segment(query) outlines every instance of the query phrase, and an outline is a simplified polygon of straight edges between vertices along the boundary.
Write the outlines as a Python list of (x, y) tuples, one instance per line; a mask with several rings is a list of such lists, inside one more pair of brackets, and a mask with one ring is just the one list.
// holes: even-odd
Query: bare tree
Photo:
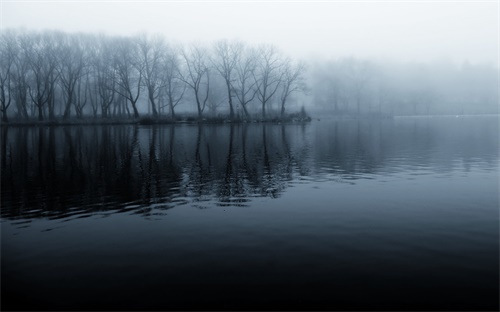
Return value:
[(142, 63), (143, 61), (143, 75), (145, 84), (148, 94), (149, 101), (151, 106), (153, 116), (157, 118), (158, 112), (156, 102), (159, 97), (160, 91), (164, 84), (164, 67), (163, 69), (164, 55), (166, 45), (163, 39), (160, 37), (149, 38), (143, 35), (139, 40), (139, 44)]
[(182, 81), (182, 77), (180, 73), (180, 66), (178, 56), (176, 51), (169, 51), (166, 56), (165, 61), (165, 84), (164, 93), (167, 99), (167, 104), (166, 104), (169, 108), (171, 118), (175, 118), (175, 107), (179, 104), (183, 97), (186, 89), (186, 84)]
[(348, 58), (343, 61), (346, 70), (347, 76), (350, 82), (353, 94), (355, 99), (356, 105), (356, 109), (358, 116), (361, 111), (361, 104), (363, 95), (370, 79), (371, 73), (371, 64), (367, 61), (362, 61), (352, 58)]
[(257, 82), (252, 78), (257, 65), (257, 57), (254, 49), (248, 48), (244, 49), (240, 58), (238, 58), (238, 62), (236, 68), (237, 77), (233, 87), (236, 96), (240, 104), (243, 109), (246, 119), (249, 119), (249, 113), (247, 108), (247, 104), (251, 102), (255, 97), (257, 93), (257, 87), (256, 89)]
[(12, 33), (12, 43), (17, 51), (14, 58), (14, 68), (11, 72), (13, 83), (13, 89), (10, 91), (13, 93), (18, 116), (28, 119), (29, 118), (28, 109), (28, 91), (29, 87), (28, 80), (30, 73), (30, 68), (27, 59), (27, 55), (21, 47), (21, 41), (27, 36), (24, 34)]
[(210, 116), (215, 117), (217, 113), (217, 109), (222, 106), (226, 99), (225, 83), (221, 77), (215, 76), (211, 81), (211, 87), (209, 91), (208, 97), (207, 106)]
[[(83, 77), (77, 81), (75, 94), (76, 100), (75, 98), (74, 105), (75, 109), (77, 118), (81, 119), (83, 116), (83, 110), (87, 103), (88, 103), (88, 99), (86, 89), (87, 91), (88, 77), (88, 71), (86, 68), (82, 73)], [(82, 78), (85, 77), (85, 79)]]
[(116, 51), (114, 63), (117, 76), (116, 87), (116, 92), (128, 100), (132, 106), (134, 114), (134, 118), (139, 118), (139, 113), (137, 108), (137, 104), (143, 85), (142, 81), (145, 62), (142, 62), (139, 47), (135, 42), (127, 38), (121, 38), (116, 40)]
[(57, 33), (58, 62), (56, 68), (60, 78), (60, 84), (65, 98), (65, 102), (63, 118), (66, 119), (70, 117), (71, 107), (74, 102), (75, 94), (77, 83), (82, 77), (84, 68), (86, 66), (84, 56), (84, 48), (80, 37), (74, 35), (70, 36), (62, 33)]
[(21, 48), (25, 51), (28, 63), (32, 73), (31, 85), (28, 88), (29, 94), (38, 111), (38, 118), (40, 121), (44, 119), (44, 112), (45, 106), (53, 100), (53, 95), (54, 85), (57, 78), (55, 74), (57, 61), (53, 52), (53, 43), (47, 34), (42, 35), (38, 34), (35, 34), (24, 38), (29, 40), (23, 40)]
[(101, 36), (95, 46), (94, 44), (93, 71), (95, 77), (96, 89), (100, 99), (101, 115), (104, 118), (108, 118), (110, 111), (110, 107), (114, 100), (116, 92), (116, 76), (115, 67), (113, 63), (114, 61), (113, 50), (107, 37)]
[(314, 103), (322, 107), (322, 109), (330, 110), (333, 104), (333, 111), (336, 115), (343, 109), (342, 104), (346, 102), (346, 94), (347, 96), (344, 71), (342, 69), (341, 62), (331, 60), (329, 61), (312, 61), (313, 71), (308, 80), (313, 87)]
[[(208, 57), (206, 49), (198, 45), (192, 45), (186, 50), (182, 50), (181, 54), (184, 61), (184, 70), (181, 71), (180, 79), (186, 83), (193, 91), (197, 106), (198, 116), (201, 120), (208, 99), (210, 84), (209, 70), (207, 64)], [(202, 90), (204, 84), (204, 90)], [(200, 93), (203, 91), (203, 94)]]
[(285, 104), (291, 93), (299, 91), (306, 91), (306, 87), (303, 74), (305, 70), (305, 64), (301, 62), (292, 65), (292, 61), (288, 59), (283, 63), (282, 82), (282, 90), (280, 98), (281, 102), (281, 118), (284, 118), (285, 108)]
[(85, 94), (88, 98), (91, 105), (92, 113), (93, 117), (97, 119), (98, 107), (98, 100), (99, 102), (98, 93), (98, 85), (97, 80), (95, 76), (95, 73), (94, 66), (91, 66), (87, 72), (85, 82)]
[(335, 113), (338, 113), (341, 107), (341, 104), (346, 102), (346, 95), (347, 91), (345, 89), (345, 79), (341, 71), (342, 66), (337, 63), (339, 62), (335, 62), (329, 64), (328, 68), (331, 74), (327, 78), (327, 90), (328, 97), (333, 103)]
[(2, 33), (0, 36), (0, 102), (1, 106), (0, 109), (2, 113), (2, 122), (8, 122), (7, 111), (12, 102), (14, 87), (13, 73), (15, 70), (15, 59), (18, 52), (17, 45), (14, 35), (11, 33)]
[(216, 71), (222, 76), (225, 82), (228, 95), (228, 99), (230, 111), (230, 118), (232, 121), (235, 117), (235, 111), (233, 105), (232, 99), (233, 95), (232, 93), (233, 89), (233, 75), (241, 53), (243, 46), (243, 44), (237, 41), (230, 42), (226, 40), (215, 42), (214, 47), (214, 53), (213, 57), (212, 62)]
[(266, 45), (260, 47), (258, 54), (258, 61), (256, 69), (253, 75), (257, 88), (257, 96), (262, 106), (262, 118), (266, 119), (266, 105), (276, 92), (282, 81), (283, 73), (282, 69), (283, 65), (280, 55), (274, 46)]

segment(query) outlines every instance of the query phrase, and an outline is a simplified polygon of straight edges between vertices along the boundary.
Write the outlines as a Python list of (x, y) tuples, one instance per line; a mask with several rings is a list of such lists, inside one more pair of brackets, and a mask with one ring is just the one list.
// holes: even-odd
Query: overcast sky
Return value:
[(330, 57), (350, 56), (409, 61), (428, 61), (448, 59), (458, 63), (467, 60), (471, 62), (489, 62), (497, 64), (499, 28), (499, 1), (366, 1), (362, 2), (332, 1), (303, 2), (279, 1), (206, 1), (202, 2), (172, 1), (44, 1), (2, 0), (1, 26), (5, 29), (23, 27), (28, 30), (55, 29), (71, 32), (103, 32), (109, 34), (133, 35), (140, 32), (161, 33), (168, 39), (184, 42), (199, 41), (211, 41), (223, 38), (236, 38), (251, 43), (273, 43), (289, 54), (296, 57), (309, 57), (313, 56)]

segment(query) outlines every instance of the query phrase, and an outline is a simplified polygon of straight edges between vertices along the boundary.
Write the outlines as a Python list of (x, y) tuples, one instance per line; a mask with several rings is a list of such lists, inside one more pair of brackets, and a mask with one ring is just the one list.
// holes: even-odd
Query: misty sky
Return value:
[(1, 29), (23, 27), (28, 30), (53, 29), (75, 32), (103, 32), (109, 34), (133, 35), (142, 32), (163, 34), (168, 39), (181, 42), (202, 41), (210, 42), (221, 38), (240, 39), (253, 44), (272, 43), (294, 57), (309, 57), (314, 56), (329, 57), (350, 56), (409, 61), (426, 61), (443, 60), (498, 63), (499, 9), (498, 1), (398, 1), (372, 2), (320, 1), (315, 2), (267, 1), (242, 1), (238, 2), (216, 1), (73, 1), (42, 1), (2, 0)]

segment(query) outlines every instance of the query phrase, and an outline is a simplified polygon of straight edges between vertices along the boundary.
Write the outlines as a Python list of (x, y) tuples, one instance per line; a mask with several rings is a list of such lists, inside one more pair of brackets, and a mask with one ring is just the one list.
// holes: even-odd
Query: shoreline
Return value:
[(163, 118), (156, 118), (145, 117), (137, 119), (80, 119), (40, 121), (36, 120), (17, 120), (0, 123), (1, 127), (47, 127), (70, 126), (91, 126), (114, 125), (138, 125), (142, 126), (153, 125), (180, 125), (187, 124), (191, 125), (196, 124), (243, 124), (266, 123), (306, 123), (311, 121), (312, 117), (294, 118), (282, 118), (254, 119), (238, 119), (232, 120), (224, 118), (205, 118), (201, 120), (194, 118), (181, 118), (177, 119)]

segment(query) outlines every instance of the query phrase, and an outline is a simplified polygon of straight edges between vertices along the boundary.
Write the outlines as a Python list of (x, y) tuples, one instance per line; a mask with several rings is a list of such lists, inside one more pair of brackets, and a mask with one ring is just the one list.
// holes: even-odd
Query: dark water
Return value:
[(1, 172), (1, 275), (2, 309), (167, 310), (261, 309), (424, 310), (499, 310), (499, 117), (471, 117), (398, 118), (384, 121), (323, 120), (301, 125), (266, 124), (197, 126), (192, 125), (144, 127), (118, 126), (2, 129)]

